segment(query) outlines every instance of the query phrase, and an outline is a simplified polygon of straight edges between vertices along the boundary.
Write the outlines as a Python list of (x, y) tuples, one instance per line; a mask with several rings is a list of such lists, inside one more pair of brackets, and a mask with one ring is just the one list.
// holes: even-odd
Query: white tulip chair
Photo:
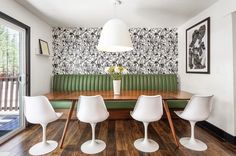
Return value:
[(101, 122), (107, 119), (109, 115), (103, 99), (102, 96), (98, 95), (96, 96), (80, 96), (77, 109), (77, 118), (81, 121), (86, 123), (90, 123), (90, 124), (92, 128), (92, 140), (89, 140), (82, 144), (81, 147), (81, 151), (87, 154), (95, 154), (100, 152), (104, 150), (106, 146), (105, 142), (101, 140), (95, 139), (95, 129), (96, 123)]
[(60, 118), (62, 114), (63, 113), (56, 113), (50, 103), (48, 99), (44, 96), (39, 96), (29, 97), (25, 96), (24, 99), (24, 113), (27, 121), (33, 124), (39, 124), (41, 125), (43, 129), (43, 133), (42, 142), (36, 144), (32, 147), (30, 148), (29, 153), (32, 155), (43, 155), (48, 153), (52, 151), (56, 148), (58, 144), (56, 141), (50, 140), (46, 140), (46, 128), (47, 124), (56, 120)]
[(189, 121), (191, 126), (191, 137), (184, 137), (180, 139), (180, 143), (185, 147), (192, 150), (199, 151), (203, 151), (207, 150), (207, 145), (203, 142), (197, 139), (195, 139), (194, 133), (194, 129), (196, 122), (201, 121), (207, 120), (209, 116), (212, 108), (212, 99), (213, 95), (209, 96), (194, 95), (190, 100), (183, 111), (175, 111), (176, 114), (181, 118)]
[(138, 139), (134, 142), (134, 144), (135, 148), (143, 152), (154, 152), (158, 150), (159, 149), (159, 145), (154, 140), (150, 139), (148, 139), (148, 125), (150, 122), (159, 121), (163, 114), (163, 109), (162, 98), (160, 95), (152, 96), (148, 96), (142, 95), (139, 97), (134, 109), (130, 114), (132, 117), (133, 118), (138, 121), (143, 122), (144, 126), (144, 138)]

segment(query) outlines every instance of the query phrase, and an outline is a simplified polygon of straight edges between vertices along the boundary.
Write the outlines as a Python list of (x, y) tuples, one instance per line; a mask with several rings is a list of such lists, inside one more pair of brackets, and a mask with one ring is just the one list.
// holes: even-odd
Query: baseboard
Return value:
[(206, 121), (201, 121), (203, 122), (198, 122), (197, 125), (202, 128), (207, 130), (209, 132), (215, 136), (224, 140), (232, 144), (236, 145), (236, 136), (232, 136), (232, 135), (226, 132), (221, 129)]

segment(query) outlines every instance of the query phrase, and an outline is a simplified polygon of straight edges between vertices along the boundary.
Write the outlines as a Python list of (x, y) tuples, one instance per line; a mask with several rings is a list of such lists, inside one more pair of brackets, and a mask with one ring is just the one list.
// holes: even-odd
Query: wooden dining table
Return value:
[(140, 95), (161, 95), (163, 100), (163, 106), (166, 113), (169, 124), (173, 137), (175, 143), (177, 147), (179, 147), (179, 143), (176, 137), (176, 135), (174, 127), (169, 109), (167, 102), (167, 100), (189, 100), (192, 96), (192, 94), (188, 92), (184, 91), (176, 91), (170, 92), (165, 91), (149, 90), (143, 91), (145, 90), (127, 90), (121, 91), (121, 95), (114, 95), (112, 90), (108, 91), (84, 91), (64, 92), (51, 92), (44, 95), (51, 101), (64, 101), (62, 100), (70, 101), (72, 102), (69, 111), (66, 122), (60, 142), (59, 148), (63, 148), (64, 139), (65, 139), (70, 120), (71, 120), (72, 114), (76, 103), (81, 95), (87, 96), (100, 95), (102, 96), (105, 101), (123, 101), (121, 100), (128, 101), (136, 101)]

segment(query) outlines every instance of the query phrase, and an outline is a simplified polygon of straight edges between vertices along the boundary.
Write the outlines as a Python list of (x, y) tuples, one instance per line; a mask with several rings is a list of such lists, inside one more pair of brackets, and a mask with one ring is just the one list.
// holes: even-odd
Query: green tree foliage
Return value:
[(0, 76), (15, 76), (20, 72), (18, 71), (19, 65), (19, 51), (18, 46), (19, 48), (19, 39), (18, 41), (19, 35), (20, 34), (6, 27), (0, 25)]

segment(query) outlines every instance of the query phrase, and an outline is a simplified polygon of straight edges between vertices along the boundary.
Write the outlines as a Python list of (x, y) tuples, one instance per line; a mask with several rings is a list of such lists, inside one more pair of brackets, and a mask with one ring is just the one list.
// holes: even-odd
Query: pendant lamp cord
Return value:
[(121, 6), (122, 1), (121, 3), (121, 0), (114, 0), (113, 8), (114, 6), (113, 11), (113, 17), (115, 17), (116, 19), (117, 15), (117, 8), (120, 4)]

